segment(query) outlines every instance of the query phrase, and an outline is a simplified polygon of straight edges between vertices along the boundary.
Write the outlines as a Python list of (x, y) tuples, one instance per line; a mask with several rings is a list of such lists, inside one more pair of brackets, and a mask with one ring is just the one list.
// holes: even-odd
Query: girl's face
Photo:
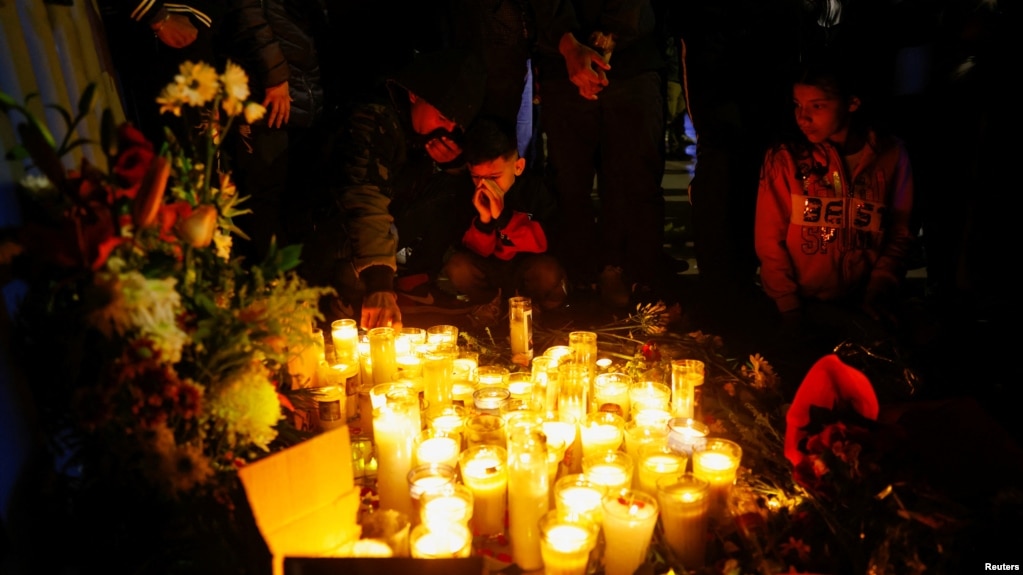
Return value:
[(855, 97), (845, 99), (835, 93), (816, 86), (796, 83), (793, 89), (793, 98), (795, 118), (799, 128), (812, 143), (817, 144), (827, 141), (840, 145), (844, 144), (847, 136), (851, 115), (860, 105), (859, 99)]

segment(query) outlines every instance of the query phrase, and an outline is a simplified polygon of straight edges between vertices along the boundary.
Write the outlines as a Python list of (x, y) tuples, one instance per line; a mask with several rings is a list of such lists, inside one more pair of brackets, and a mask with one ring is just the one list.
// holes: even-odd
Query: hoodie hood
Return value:
[(479, 112), (483, 102), (486, 83), (486, 71), (483, 61), (477, 54), (461, 50), (449, 49), (431, 53), (419, 54), (410, 65), (390, 78), (387, 83), (395, 102), (407, 102), (407, 96), (395, 93), (394, 87), (399, 87), (418, 96), (439, 110), (445, 116), (458, 124), (464, 131)]

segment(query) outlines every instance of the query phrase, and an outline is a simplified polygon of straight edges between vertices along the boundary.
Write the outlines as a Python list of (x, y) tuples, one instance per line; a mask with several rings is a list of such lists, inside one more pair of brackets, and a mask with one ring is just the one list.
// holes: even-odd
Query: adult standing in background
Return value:
[(320, 56), (326, 35), (326, 8), (322, 0), (228, 0), (219, 44), (227, 58), (245, 68), (250, 79), (251, 98), (267, 107), (266, 117), (252, 124), (240, 124), (232, 155), (236, 182), (241, 192), (250, 198), (245, 205), (252, 213), (238, 218), (236, 224), (252, 239), (240, 247), (242, 253), (258, 261), (265, 255), (272, 237), (280, 244), (293, 243), (308, 225), (308, 212), (317, 195), (316, 190), (323, 187), (321, 169), (326, 133), (327, 94)]
[[(567, 267), (570, 280), (577, 287), (596, 285), (604, 302), (611, 307), (626, 307), (637, 287), (657, 288), (663, 241), (664, 201), (661, 183), (664, 167), (664, 107), (662, 91), (663, 39), (657, 34), (655, 12), (650, 0), (566, 0), (537, 10), (539, 45), (536, 55), (541, 102), (541, 121), (547, 140), (551, 187), (558, 199), (560, 218), (554, 248)], [(591, 198), (595, 174), (600, 198), (600, 212), (595, 215)]]

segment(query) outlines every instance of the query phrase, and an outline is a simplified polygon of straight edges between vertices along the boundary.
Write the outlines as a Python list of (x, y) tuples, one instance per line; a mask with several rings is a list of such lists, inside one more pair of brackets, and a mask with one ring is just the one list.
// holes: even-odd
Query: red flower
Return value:
[(800, 443), (807, 434), (804, 429), (810, 422), (810, 407), (816, 406), (832, 410), (840, 401), (848, 402), (854, 410), (867, 419), (876, 420), (879, 409), (878, 401), (870, 382), (862, 372), (845, 364), (834, 354), (829, 354), (817, 361), (807, 374), (797, 391), (786, 417), (785, 456), (795, 467), (805, 458), (799, 447)]
[(155, 155), (152, 143), (145, 139), (142, 133), (128, 123), (120, 125), (118, 135), (120, 151), (112, 171), (119, 185), (125, 189), (125, 195), (133, 200), (138, 185), (144, 177)]
[(647, 362), (657, 362), (661, 361), (661, 353), (658, 344), (654, 341), (649, 341), (642, 346), (641, 353)]

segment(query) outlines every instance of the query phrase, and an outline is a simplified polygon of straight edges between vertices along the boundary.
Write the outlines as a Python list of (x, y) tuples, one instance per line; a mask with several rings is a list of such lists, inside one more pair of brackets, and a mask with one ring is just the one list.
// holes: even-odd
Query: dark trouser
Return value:
[[(556, 231), (556, 247), (574, 282), (590, 281), (604, 265), (621, 266), (630, 278), (641, 283), (654, 284), (663, 243), (664, 201), (661, 183), (664, 169), (663, 146), (664, 131), (663, 100), (659, 75), (652, 71), (626, 79), (615, 79), (592, 101), (583, 99), (574, 85), (566, 79), (545, 80), (542, 86), (543, 109), (542, 120), (547, 136), (551, 185), (559, 200), (559, 225)], [(595, 173), (597, 177), (600, 208), (596, 218), (591, 197)]]
[(502, 260), (494, 257), (486, 258), (469, 251), (458, 251), (453, 253), (445, 264), (442, 275), (450, 280), (452, 287), (459, 292), (467, 295), (472, 303), (479, 304), (488, 303), (496, 297), (499, 288), (503, 299), (517, 294), (531, 298), (534, 304), (543, 309), (552, 309), (561, 305), (565, 297), (564, 282), (565, 272), (555, 257), (545, 254), (518, 253), (512, 260)]

